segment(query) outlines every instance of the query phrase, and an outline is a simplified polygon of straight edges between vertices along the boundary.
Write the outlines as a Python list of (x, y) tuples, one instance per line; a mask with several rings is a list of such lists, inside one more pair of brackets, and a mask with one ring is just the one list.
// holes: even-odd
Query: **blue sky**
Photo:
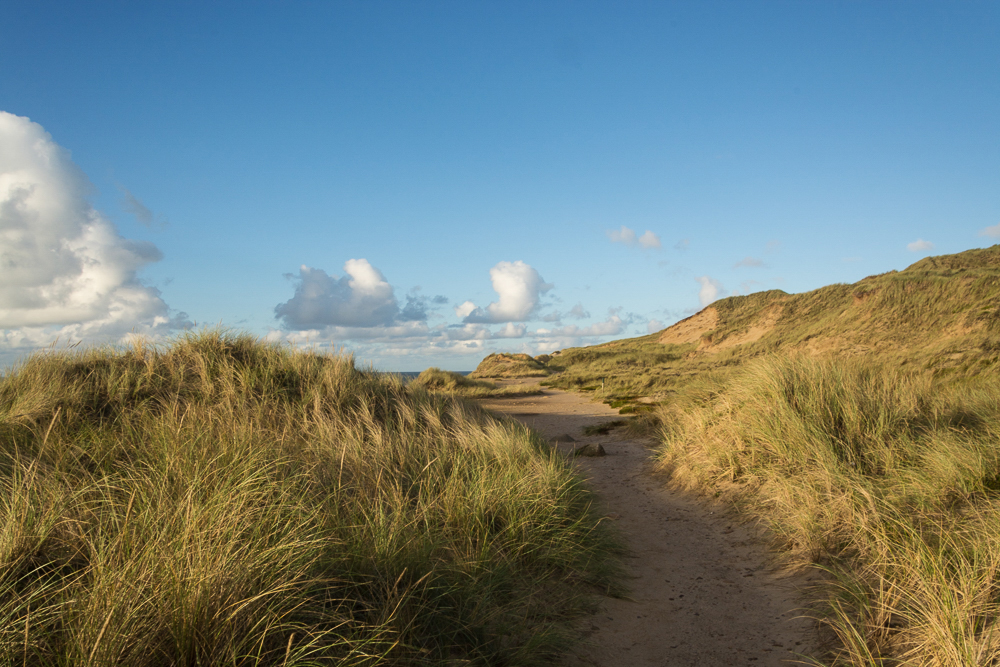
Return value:
[(191, 326), (221, 325), (300, 345), (346, 349), (387, 370), (470, 369), (491, 351), (542, 352), (648, 333), (690, 315), (715, 298), (765, 289), (799, 292), (907, 266), (923, 256), (992, 245), (1000, 238), (1000, 7), (994, 2), (418, 2), (63, 3), (13, 1), (0, 24), (0, 239), (0, 360), (7, 364), (41, 345), (122, 341), (135, 334), (164, 340)]

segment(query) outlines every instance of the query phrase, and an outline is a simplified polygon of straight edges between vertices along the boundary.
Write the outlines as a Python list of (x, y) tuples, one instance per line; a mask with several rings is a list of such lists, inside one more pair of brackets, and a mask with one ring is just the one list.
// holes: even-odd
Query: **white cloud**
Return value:
[(647, 323), (647, 333), (651, 334), (659, 331), (665, 328), (663, 323), (656, 319), (650, 319)]
[(629, 247), (640, 246), (644, 248), (661, 248), (661, 239), (649, 229), (638, 237), (635, 231), (623, 225), (620, 230), (610, 230), (606, 232), (609, 239), (614, 243), (621, 243)]
[(718, 281), (707, 276), (702, 276), (695, 279), (700, 283), (701, 287), (699, 291), (699, 300), (702, 307), (706, 306), (720, 298), (726, 295), (722, 286)]
[(585, 309), (582, 303), (578, 303), (569, 311), (568, 316), (577, 319), (586, 319), (591, 316), (589, 312)]
[(690, 239), (682, 239), (675, 244), (674, 247), (677, 251), (683, 252), (689, 249), (690, 245)]
[(68, 152), (55, 143), (43, 127), (27, 118), (0, 111), (0, 270), (4, 279), (0, 283), (0, 347), (26, 349), (56, 340), (119, 340), (129, 334), (159, 335), (189, 324), (184, 313), (173, 316), (155, 288), (144, 286), (136, 276), (141, 268), (162, 258), (160, 251), (150, 242), (129, 240), (120, 236), (112, 223), (87, 201), (91, 186), (87, 178), (72, 161)]
[(515, 324), (511, 322), (507, 322), (500, 330), (493, 334), (495, 337), (502, 338), (520, 338), (524, 336), (526, 332), (526, 325), (522, 324)]
[(996, 225), (987, 227), (981, 230), (978, 235), (987, 237), (1000, 238), (1000, 222)]
[(928, 251), (934, 249), (934, 244), (928, 241), (919, 238), (915, 241), (910, 243), (906, 246), (909, 251), (913, 252)]
[(760, 259), (748, 256), (735, 264), (733, 268), (747, 267), (750, 268), (767, 268), (767, 265)]
[(461, 319), (466, 317), (472, 313), (476, 308), (475, 304), (471, 301), (468, 300), (457, 306), (453, 309), (457, 317)]
[(283, 322), (287, 328), (299, 331), (317, 329), (329, 326), (366, 327), (386, 326), (393, 323), (401, 313), (392, 287), (380, 272), (365, 259), (349, 259), (344, 266), (345, 276), (338, 279), (329, 275), (322, 269), (301, 266), (294, 295), (290, 300), (275, 307), (275, 316)]
[(659, 236), (648, 230), (638, 238), (639, 245), (640, 245), (644, 248), (661, 248), (661, 242)]
[(575, 325), (570, 325), (554, 329), (547, 329), (541, 328), (532, 333), (537, 336), (548, 337), (570, 337), (574, 338), (599, 336), (618, 335), (623, 331), (625, 323), (619, 315), (611, 314), (606, 321), (597, 323), (586, 327), (579, 327)]
[(482, 323), (497, 323), (525, 321), (533, 314), (539, 303), (541, 294), (551, 289), (552, 285), (547, 283), (534, 268), (522, 261), (509, 262), (501, 261), (490, 270), (492, 286), (499, 298), (485, 308), (475, 308), (464, 317), (465, 322)]

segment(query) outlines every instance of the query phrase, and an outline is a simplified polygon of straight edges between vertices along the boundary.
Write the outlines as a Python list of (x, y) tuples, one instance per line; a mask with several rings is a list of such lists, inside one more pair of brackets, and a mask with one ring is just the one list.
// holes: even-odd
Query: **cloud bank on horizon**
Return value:
[(546, 282), (535, 268), (522, 261), (500, 261), (488, 272), (498, 299), (482, 308), (468, 299), (451, 309), (461, 323), (427, 322), (444, 319), (437, 311), (449, 302), (443, 295), (431, 298), (410, 294), (406, 308), (400, 308), (394, 295), (395, 291), (380, 271), (363, 258), (348, 260), (344, 266), (345, 275), (340, 278), (329, 276), (324, 270), (302, 266), (298, 275), (293, 298), (275, 307), (275, 316), (284, 326), (267, 334), (270, 340), (301, 344), (331, 341), (351, 342), (354, 349), (371, 350), (395, 356), (428, 355), (446, 353), (454, 355), (481, 355), (492, 347), (509, 350), (512, 340), (521, 340), (517, 350), (534, 354), (580, 344), (624, 333), (627, 325), (642, 318), (632, 314), (622, 317), (616, 308), (609, 311), (607, 319), (587, 326), (571, 325), (530, 329), (526, 323), (532, 321), (561, 322), (562, 318), (585, 319), (591, 316), (581, 303), (563, 314), (556, 311), (540, 315), (542, 296), (555, 286)]
[[(158, 341), (194, 326), (189, 316), (167, 304), (158, 289), (142, 281), (142, 271), (164, 259), (164, 253), (153, 242), (125, 238), (110, 219), (92, 205), (93, 185), (71, 157), (40, 124), (8, 112), (0, 112), (0, 363), (8, 363), (29, 351), (57, 343), (123, 343), (138, 335)], [(643, 313), (625, 312), (621, 306), (608, 306), (605, 318), (594, 322), (590, 310), (581, 300), (566, 310), (555, 284), (546, 281), (536, 267), (521, 259), (497, 261), (487, 272), (495, 298), (469, 296), (477, 289), (475, 280), (461, 283), (464, 294), (426, 296), (415, 286), (405, 292), (365, 257), (343, 258), (340, 276), (303, 263), (295, 274), (284, 274), (293, 287), (287, 299), (270, 308), (272, 326), (263, 333), (268, 340), (304, 345), (349, 349), (362, 359), (378, 359), (384, 368), (404, 359), (469, 359), (465, 367), (491, 351), (516, 351), (537, 354), (567, 347), (599, 343), (614, 337), (652, 333), (718, 299), (766, 287), (760, 280), (743, 280), (739, 289), (727, 290), (717, 278), (679, 267), (670, 269), (697, 282), (697, 307), (675, 312), (664, 308)], [(641, 234), (624, 225), (604, 233), (610, 242), (643, 251), (663, 249), (660, 236), (648, 229)], [(126, 187), (119, 185), (121, 208), (143, 228), (152, 229), (166, 224)], [(770, 270), (771, 266), (758, 257), (747, 255), (730, 265), (733, 269)], [(905, 245), (910, 252), (930, 252), (935, 244), (920, 238)], [(771, 239), (762, 249), (769, 257), (780, 251), (781, 243)], [(979, 230), (979, 236), (1000, 237), (1000, 224)], [(692, 252), (689, 238), (672, 246), (680, 255)], [(651, 263), (654, 256), (641, 251), (632, 257)], [(664, 259), (656, 264), (671, 267)]]
[[(162, 252), (151, 242), (123, 238), (112, 222), (88, 202), (93, 186), (64, 149), (37, 122), (6, 112), (0, 112), (0, 329), (0, 360), (9, 362), (33, 350), (57, 343), (124, 343), (137, 336), (158, 340), (194, 326), (186, 314), (170, 308), (156, 288), (143, 283), (139, 276), (143, 268), (164, 258)], [(492, 348), (511, 349), (512, 341), (520, 341), (519, 350), (535, 354), (623, 333), (627, 323), (642, 318), (610, 312), (606, 320), (586, 326), (539, 327), (530, 331), (527, 321), (561, 322), (562, 318), (588, 319), (591, 313), (579, 302), (564, 314), (552, 309), (542, 316), (542, 297), (553, 289), (534, 267), (520, 260), (499, 262), (488, 271), (497, 299), (481, 308), (468, 299), (453, 308), (459, 322), (448, 324), (438, 312), (450, 302), (443, 294), (428, 298), (415, 289), (406, 294), (403, 306), (383, 273), (363, 257), (345, 261), (341, 278), (303, 264), (296, 275), (285, 274), (294, 284), (292, 296), (272, 309), (277, 326), (265, 335), (269, 340), (311, 345), (350, 346), (360, 352), (385, 357), (440, 354), (481, 355)], [(145, 228), (162, 224), (147, 206), (120, 184), (121, 207)], [(638, 241), (648, 247), (649, 231)]]

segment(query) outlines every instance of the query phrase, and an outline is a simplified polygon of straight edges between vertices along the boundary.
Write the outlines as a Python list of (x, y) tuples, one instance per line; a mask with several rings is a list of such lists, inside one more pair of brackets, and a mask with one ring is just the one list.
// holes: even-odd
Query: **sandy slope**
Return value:
[(627, 563), (632, 574), (630, 600), (606, 599), (599, 612), (583, 621), (580, 631), (585, 639), (565, 663), (569, 667), (594, 666), (619, 667), (653, 665), (722, 666), (743, 664), (762, 665), (787, 665), (801, 654), (816, 654), (813, 622), (800, 616), (803, 601), (796, 592), (810, 582), (802, 576), (769, 566), (768, 553), (752, 530), (740, 525), (718, 507), (671, 488), (667, 480), (655, 476), (650, 468), (650, 443), (627, 439), (622, 428), (606, 436), (584, 437), (581, 428), (618, 418), (617, 411), (576, 394), (547, 389), (541, 397), (483, 401), (485, 407), (513, 416), (552, 438), (568, 433), (580, 442), (558, 446), (566, 452), (583, 443), (601, 443), (608, 453), (607, 457), (574, 459), (606, 505), (606, 511), (624, 535), (631, 553)]

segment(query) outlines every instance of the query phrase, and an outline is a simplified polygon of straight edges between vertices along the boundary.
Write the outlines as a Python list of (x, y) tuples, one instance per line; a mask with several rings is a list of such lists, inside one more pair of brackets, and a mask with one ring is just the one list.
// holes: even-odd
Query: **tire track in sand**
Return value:
[(594, 667), (786, 665), (801, 661), (800, 655), (817, 655), (815, 622), (801, 616), (804, 599), (797, 592), (812, 579), (774, 566), (766, 547), (752, 529), (739, 524), (723, 509), (675, 488), (652, 470), (650, 443), (627, 438), (622, 428), (606, 436), (586, 437), (581, 428), (619, 418), (617, 411), (577, 394), (547, 389), (542, 396), (479, 401), (486, 408), (512, 416), (551, 439), (567, 433), (580, 442), (558, 445), (565, 453), (584, 443), (601, 443), (607, 451), (607, 457), (574, 459), (627, 542), (630, 599), (605, 598), (598, 612), (580, 621), (581, 643), (564, 661), (565, 667)]

